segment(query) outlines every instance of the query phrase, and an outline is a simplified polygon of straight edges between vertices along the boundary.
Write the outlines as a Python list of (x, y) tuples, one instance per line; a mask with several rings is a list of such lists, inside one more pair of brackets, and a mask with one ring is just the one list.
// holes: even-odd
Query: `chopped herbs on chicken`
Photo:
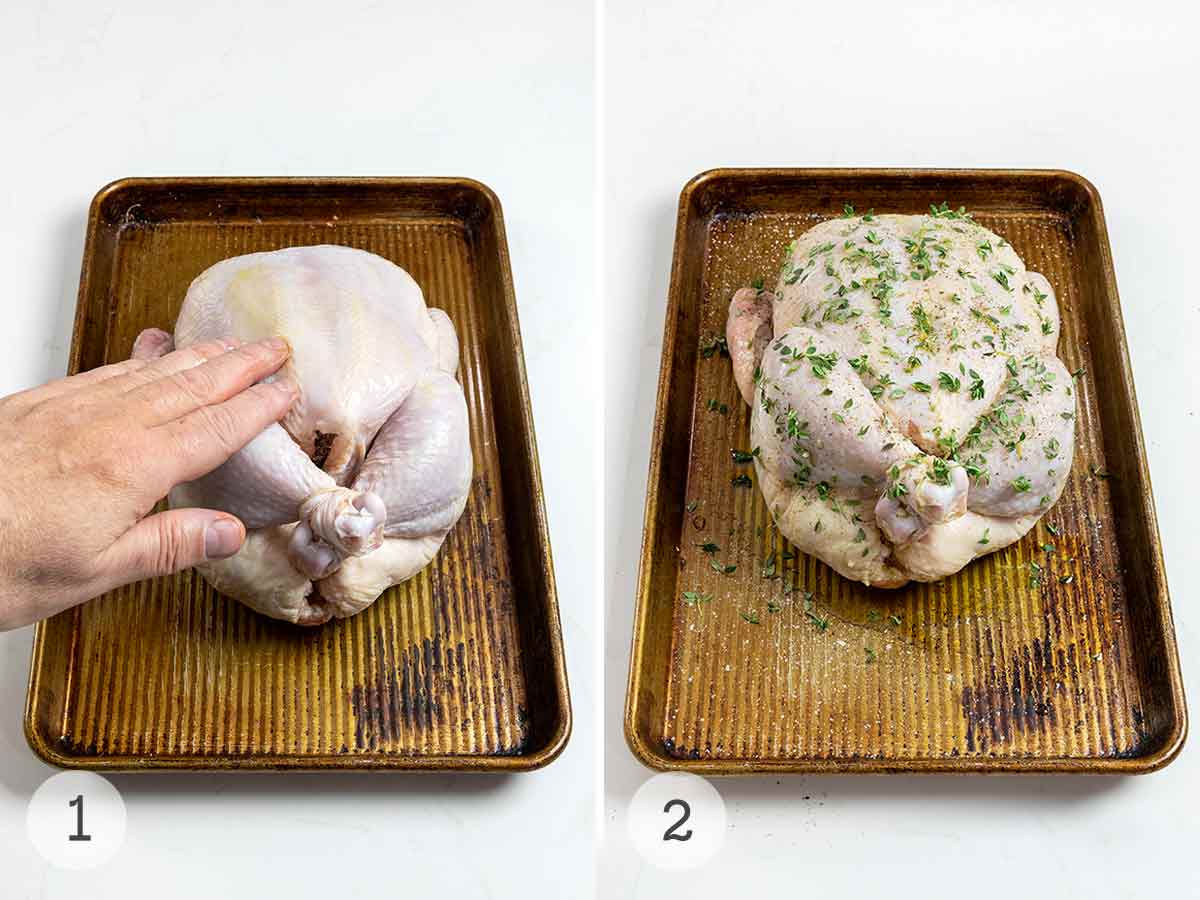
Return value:
[[(963, 565), (963, 553), (938, 546), (940, 530), (929, 527), (970, 512), (1020, 523), (994, 540), (982, 524), (968, 539), (979, 556), (1009, 545), (1032, 526), (1063, 491), (1073, 456), (1076, 400), (1073, 379), (1056, 356), (1057, 300), (1041, 276), (1026, 269), (1013, 245), (975, 221), (966, 210), (939, 199), (924, 216), (855, 214), (847, 203), (844, 218), (822, 221), (792, 241), (781, 264), (777, 291), (744, 292), (729, 314), (727, 341), (740, 391), (750, 399), (754, 449), (730, 450), (735, 465), (754, 464), (780, 530), (845, 575), (878, 587), (896, 587), (912, 577), (898, 548), (913, 540), (923, 540), (921, 579), (944, 577)], [(773, 553), (763, 561), (763, 577), (778, 575), (780, 559)], [(764, 326), (774, 334), (758, 358)]]

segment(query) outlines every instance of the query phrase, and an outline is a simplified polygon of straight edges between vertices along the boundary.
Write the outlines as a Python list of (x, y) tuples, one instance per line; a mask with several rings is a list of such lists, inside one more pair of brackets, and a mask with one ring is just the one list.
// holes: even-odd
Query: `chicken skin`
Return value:
[(843, 576), (877, 587), (896, 588), (912, 580), (933, 582), (954, 573), (975, 558), (1017, 542), (1059, 498), (1070, 470), (1074, 445), (1075, 401), (1071, 378), (1056, 355), (1060, 320), (1054, 291), (1044, 277), (1027, 269), (1008, 243), (963, 212), (941, 206), (927, 215), (851, 215), (816, 225), (790, 244), (774, 290), (740, 289), (731, 299), (725, 335), (738, 388), (751, 409), (751, 436), (759, 484), (779, 531), (801, 550), (823, 560)]

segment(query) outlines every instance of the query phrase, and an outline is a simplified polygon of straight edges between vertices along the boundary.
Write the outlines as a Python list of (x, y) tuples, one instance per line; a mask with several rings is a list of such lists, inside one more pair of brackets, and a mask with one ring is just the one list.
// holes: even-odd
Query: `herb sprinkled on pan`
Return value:
[(724, 357), (729, 357), (729, 352), (727, 340), (724, 336), (710, 338), (701, 344), (700, 349), (702, 358), (708, 359), (718, 354)]

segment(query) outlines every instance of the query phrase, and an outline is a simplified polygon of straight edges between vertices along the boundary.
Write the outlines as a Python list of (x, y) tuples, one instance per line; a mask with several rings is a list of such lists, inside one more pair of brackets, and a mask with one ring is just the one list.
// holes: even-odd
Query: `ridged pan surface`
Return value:
[(127, 358), (136, 333), (149, 325), (171, 329), (189, 282), (208, 266), (229, 256), (304, 244), (344, 244), (377, 253), (406, 268), (422, 286), (428, 304), (446, 310), (457, 327), (462, 349), (460, 376), (468, 404), (475, 471), (467, 508), (429, 567), (355, 617), (308, 629), (268, 619), (217, 593), (193, 571), (127, 586), (42, 624), (37, 631), (27, 721), (29, 740), (38, 754), (60, 765), (107, 768), (218, 767), (387, 768), (505, 770), (533, 768), (554, 759), (568, 736), (570, 719), (554, 585), (499, 202), (486, 188), (465, 180), (196, 180), (129, 180), (103, 190), (93, 205), (72, 360), (72, 372)]
[[(724, 773), (775, 771), (1017, 770), (1140, 771), (1169, 762), (1184, 738), (1185, 712), (1151, 495), (1099, 199), (1090, 185), (1068, 173), (763, 171), (729, 169), (700, 176), (686, 188), (681, 203), (650, 485), (626, 729), (634, 752), (650, 766)], [(1078, 422), (1074, 464), (1065, 494), (1026, 538), (938, 583), (881, 591), (842, 578), (814, 557), (797, 554), (774, 528), (757, 486), (732, 481), (754, 467), (735, 463), (731, 450), (749, 450), (749, 410), (738, 395), (729, 360), (710, 344), (723, 333), (730, 294), (760, 277), (771, 287), (789, 241), (850, 203), (862, 211), (919, 213), (942, 201), (974, 211), (975, 219), (1010, 242), (1029, 268), (1042, 272), (1056, 289), (1063, 314), (1059, 353), (1069, 371), (1077, 371)]]

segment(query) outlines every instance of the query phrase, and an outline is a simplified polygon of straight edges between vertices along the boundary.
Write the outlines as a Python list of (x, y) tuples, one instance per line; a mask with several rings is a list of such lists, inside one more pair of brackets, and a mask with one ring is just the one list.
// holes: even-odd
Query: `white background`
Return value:
[(609, 638), (605, 658), (607, 844), (601, 873), (606, 897), (1037, 897), (1144, 897), (1162, 889), (1180, 897), (1200, 895), (1196, 864), (1200, 754), (1192, 745), (1164, 772), (1138, 779), (930, 777), (840, 777), (716, 781), (730, 808), (725, 848), (702, 870), (672, 876), (641, 865), (624, 835), (623, 813), (634, 789), (649, 774), (628, 755), (620, 730), (652, 416), (678, 194), (689, 177), (711, 167), (740, 165), (1061, 167), (1078, 171), (1098, 185), (1106, 210), (1149, 453), (1185, 677), (1192, 698), (1199, 697), (1196, 542), (1197, 342), (1200, 317), (1192, 223), (1197, 207), (1197, 27), (1193, 4), (1064, 2), (748, 2), (607, 0), (605, 184), (606, 451), (606, 560)]
[(544, 771), (503, 779), (435, 776), (167, 775), (114, 777), (129, 807), (125, 848), (106, 867), (90, 874), (53, 871), (35, 854), (24, 833), (25, 802), (51, 769), (32, 758), (20, 730), (32, 629), (0, 636), (0, 896), (7, 898), (420, 897), (505, 898), (586, 896), (593, 863), (595, 811), (596, 679), (594, 478), (580, 476), (598, 465), (598, 443), (579, 439), (592, 425), (594, 361), (581, 361), (574, 335), (593, 333), (593, 12), (589, 3), (424, 3), (405, 10), (390, 2), (119, 2), (21, 2), (0, 4), (0, 334), (0, 394), (64, 373), (88, 203), (98, 187), (121, 176), (189, 174), (466, 175), (491, 185), (504, 205), (542, 465), (576, 715), (574, 736), (562, 757)]
[(1195, 14), (1183, 3), (837, 3), (607, 2), (605, 74), (604, 348), (594, 341), (592, 191), (592, 12), (587, 3), (458, 3), (443, 13), (390, 3), (10, 3), (0, 6), (0, 276), (4, 353), (0, 355), (0, 394), (61, 374), (65, 365), (88, 199), (103, 182), (131, 174), (454, 174), (485, 180), (504, 202), (541, 453), (576, 715), (574, 736), (563, 757), (543, 772), (501, 780), (374, 776), (161, 776), (115, 778), (130, 808), (127, 846), (104, 870), (84, 875), (49, 870), (24, 839), (24, 802), (50, 770), (33, 759), (19, 731), (31, 631), (0, 635), (0, 886), (3, 897), (318, 896), (588, 897), (596, 730), (594, 553), (595, 383), (604, 373), (607, 626), (603, 707), (606, 764), (604, 897), (816, 896), (1137, 897), (1168, 887), (1181, 896), (1200, 893), (1194, 866), (1200, 764), (1192, 747), (1164, 772), (1140, 779), (837, 778), (718, 780), (731, 816), (725, 849), (701, 872), (670, 876), (642, 867), (623, 836), (623, 807), (644, 776), (619, 734), (647, 457), (678, 189), (696, 172), (718, 165), (953, 165), (1070, 167), (1093, 180), (1105, 202), (1149, 451), (1188, 692), (1197, 697), (1191, 657), (1200, 642), (1193, 620), (1196, 398), (1200, 380), (1192, 352), (1200, 316), (1186, 225), (1200, 198), (1190, 177), (1197, 143)]

